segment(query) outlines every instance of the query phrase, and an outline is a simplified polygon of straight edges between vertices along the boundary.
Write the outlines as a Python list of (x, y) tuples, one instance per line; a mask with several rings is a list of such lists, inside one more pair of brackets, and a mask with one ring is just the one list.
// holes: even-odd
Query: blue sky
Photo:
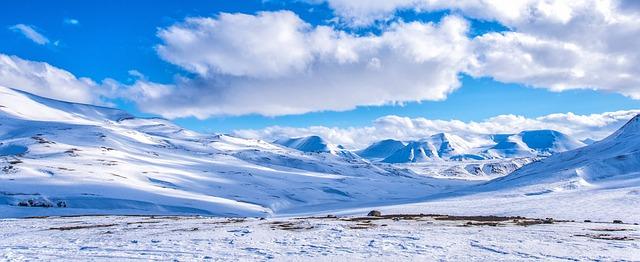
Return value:
[[(163, 84), (173, 84), (178, 76), (190, 77), (195, 74), (177, 63), (170, 62), (158, 55), (155, 47), (164, 43), (157, 34), (160, 29), (181, 23), (188, 17), (216, 17), (220, 12), (254, 14), (261, 11), (290, 10), (311, 26), (324, 25), (353, 34), (362, 35), (380, 35), (389, 24), (399, 20), (438, 23), (446, 16), (453, 15), (462, 16), (471, 25), (467, 34), (470, 38), (492, 32), (510, 31), (510, 26), (502, 25), (498, 19), (482, 19), (458, 10), (442, 10), (426, 12), (417, 12), (411, 9), (395, 11), (392, 19), (363, 26), (352, 26), (347, 23), (335, 23), (333, 19), (339, 15), (339, 11), (329, 4), (306, 3), (298, 1), (104, 1), (9, 1), (2, 4), (2, 15), (0, 19), (0, 53), (16, 56), (26, 60), (45, 62), (70, 72), (77, 77), (87, 77), (97, 82), (110, 77), (123, 84), (133, 84), (137, 79), (128, 72), (135, 69), (144, 75), (146, 81)], [(355, 105), (356, 109), (336, 112), (330, 109), (319, 109), (314, 112), (289, 115), (265, 116), (254, 113), (238, 116), (216, 115), (201, 119), (190, 116), (175, 118), (175, 122), (190, 129), (215, 132), (230, 132), (237, 129), (258, 129), (273, 125), (299, 127), (318, 125), (334, 127), (367, 126), (376, 119), (388, 115), (450, 120), (477, 121), (503, 114), (511, 114), (534, 117), (563, 112), (586, 114), (635, 109), (639, 107), (638, 101), (623, 95), (615, 89), (600, 91), (585, 89), (566, 90), (556, 92), (544, 87), (532, 88), (532, 83), (505, 83), (493, 80), (491, 76), (471, 76), (463, 72), (458, 74), (462, 85), (441, 101), (406, 101), (400, 104), (377, 106)], [(35, 43), (11, 27), (18, 24), (28, 25), (47, 38), (51, 42), (43, 45)], [(135, 102), (113, 97), (112, 101), (118, 107), (142, 116), (157, 115), (140, 109)], [(350, 96), (346, 93), (335, 96)]]

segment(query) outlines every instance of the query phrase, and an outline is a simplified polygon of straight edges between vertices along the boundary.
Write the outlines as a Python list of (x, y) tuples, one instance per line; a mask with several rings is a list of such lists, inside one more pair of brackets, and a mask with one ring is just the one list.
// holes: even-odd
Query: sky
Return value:
[[(586, 137), (602, 138), (603, 134), (588, 135), (598, 128), (610, 129), (619, 126), (640, 108), (640, 50), (640, 1), (550, 1), (546, 0), (500, 1), (391, 0), (203, 1), (3, 1), (0, 11), (0, 84), (54, 99), (116, 107), (136, 115), (165, 117), (186, 128), (203, 132), (226, 133), (265, 139), (314, 134), (320, 134), (340, 143), (360, 146), (379, 138), (416, 139), (429, 133), (405, 131), (421, 125), (380, 126), (394, 117), (412, 122), (439, 120), (443, 123), (492, 123), (507, 116), (525, 120), (521, 126), (488, 129), (483, 132), (515, 132), (520, 129), (560, 127), (546, 121), (559, 114), (583, 129), (564, 131)], [(447, 125), (436, 125), (427, 132), (448, 129)], [(471, 132), (466, 126), (452, 131)]]

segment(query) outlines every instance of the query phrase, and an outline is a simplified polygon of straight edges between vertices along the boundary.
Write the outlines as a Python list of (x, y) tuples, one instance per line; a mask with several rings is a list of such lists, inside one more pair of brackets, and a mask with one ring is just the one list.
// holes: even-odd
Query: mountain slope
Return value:
[(275, 144), (278, 144), (304, 152), (308, 152), (321, 153), (321, 152), (328, 153), (334, 153), (337, 149), (337, 148), (322, 138), (318, 136), (309, 136), (307, 137), (303, 137), (286, 139), (282, 139), (274, 141)]
[(521, 132), (517, 134), (509, 135), (494, 135), (493, 138), (496, 144), (483, 152), (485, 154), (491, 157), (498, 158), (521, 157), (530, 156), (548, 156), (557, 153), (575, 149), (585, 146), (586, 144), (558, 131), (550, 130), (530, 130)]
[(384, 209), (388, 212), (400, 212), (415, 211), (453, 214), (502, 215), (518, 215), (578, 220), (610, 221), (620, 219), (626, 222), (640, 222), (640, 116), (636, 116), (612, 135), (590, 145), (569, 151), (558, 153), (523, 167), (510, 174), (479, 185), (464, 188), (426, 198), (424, 202), (414, 204), (388, 207)]
[[(417, 175), (409, 171), (374, 165), (368, 162), (343, 156), (344, 150), (327, 145), (316, 149), (333, 152), (337, 154), (312, 154), (258, 140), (245, 139), (224, 135), (205, 135), (183, 129), (163, 119), (148, 119), (134, 118), (119, 110), (62, 102), (39, 97), (3, 87), (0, 94), (0, 217), (48, 215), (95, 214), (191, 214), (233, 216), (263, 216), (351, 207), (367, 204), (409, 202), (419, 196), (435, 193), (443, 189), (465, 185), (465, 181), (445, 181)], [(309, 149), (308, 145), (327, 144), (310, 139), (296, 144), (303, 149)]]
[(38, 121), (45, 121), (60, 122), (78, 124), (90, 124), (105, 121), (116, 121), (121, 119), (132, 118), (130, 114), (120, 110), (110, 108), (58, 101), (37, 96), (24, 92), (0, 86), (0, 106), (3, 110), (0, 110), (0, 117), (4, 117), (29, 120)]
[(405, 143), (397, 140), (391, 139), (386, 139), (372, 144), (366, 148), (362, 150), (357, 151), (356, 154), (367, 159), (378, 160), (384, 159), (405, 146)]
[(435, 160), (448, 159), (452, 157), (462, 155), (469, 152), (473, 147), (471, 144), (460, 137), (452, 134), (443, 133), (439, 133), (418, 141), (412, 141), (403, 147), (397, 150), (382, 160), (382, 162), (389, 163), (414, 163)]
[(606, 184), (608, 182), (620, 182), (625, 181), (635, 185), (636, 182), (640, 182), (640, 116), (636, 116), (624, 126), (608, 137), (592, 144), (578, 149), (556, 154), (533, 164), (527, 166), (507, 176), (492, 181), (488, 185), (497, 188), (519, 187), (533, 185), (546, 186), (560, 184), (559, 190), (564, 187), (570, 188), (581, 187), (588, 187), (592, 185)]
[(414, 141), (409, 143), (386, 158), (382, 160), (382, 162), (389, 163), (408, 163), (423, 162), (431, 160), (439, 159), (438, 151), (434, 145), (428, 141)]

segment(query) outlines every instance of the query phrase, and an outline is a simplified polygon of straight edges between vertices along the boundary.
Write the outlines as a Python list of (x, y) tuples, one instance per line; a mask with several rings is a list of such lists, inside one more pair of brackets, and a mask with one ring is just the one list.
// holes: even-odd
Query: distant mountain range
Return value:
[[(417, 141), (400, 141), (392, 139), (388, 139), (373, 143), (365, 149), (353, 151), (357, 155), (370, 160), (388, 163), (410, 163), (425, 162), (437, 160), (452, 160), (457, 161), (536, 157), (545, 157), (557, 153), (575, 149), (585, 146), (586, 144), (558, 131), (550, 130), (532, 130), (521, 132), (517, 134), (504, 134), (486, 135), (482, 138), (487, 143), (470, 142), (457, 135), (445, 133), (439, 133)], [(335, 154), (347, 151), (341, 146), (332, 144), (317, 136), (304, 137), (278, 140), (274, 143), (305, 152), (324, 152)]]

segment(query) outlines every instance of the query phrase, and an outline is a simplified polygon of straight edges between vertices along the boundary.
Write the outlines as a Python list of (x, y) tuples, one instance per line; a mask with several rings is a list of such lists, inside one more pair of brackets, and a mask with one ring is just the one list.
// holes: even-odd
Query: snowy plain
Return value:
[(422, 261), (634, 261), (640, 260), (640, 226), (627, 224), (564, 222), (523, 226), (510, 220), (501, 222), (494, 226), (484, 222), (461, 220), (438, 220), (433, 217), (380, 218), (350, 219), (346, 218), (246, 219), (191, 217), (105, 217), (84, 217), (17, 219), (0, 220), (0, 260), (19, 261), (33, 260), (80, 261), (92, 260), (101, 261), (267, 261), (343, 261), (347, 259), (355, 261), (387, 261), (391, 260)]

